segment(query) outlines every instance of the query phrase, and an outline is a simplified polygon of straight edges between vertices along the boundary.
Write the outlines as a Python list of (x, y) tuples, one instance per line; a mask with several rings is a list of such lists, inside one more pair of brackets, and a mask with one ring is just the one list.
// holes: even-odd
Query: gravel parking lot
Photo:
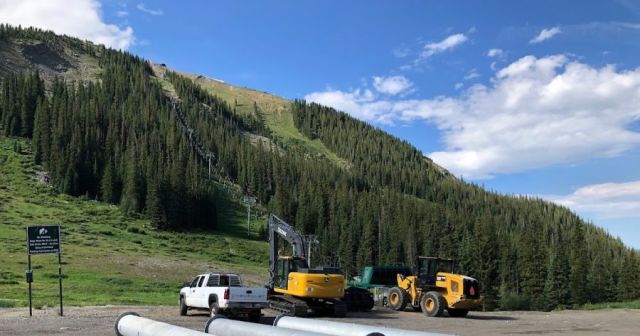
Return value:
[[(350, 313), (348, 318), (335, 319), (339, 321), (454, 334), (459, 335), (601, 335), (605, 334), (626, 335), (640, 335), (640, 310), (628, 310), (622, 309), (614, 310), (542, 312), (494, 312), (490, 313), (472, 312), (468, 318), (428, 318), (417, 312), (397, 312), (379, 308), (367, 313)], [(133, 311), (144, 317), (202, 331), (208, 318), (206, 313), (191, 312), (187, 317), (179, 316), (177, 307), (131, 306), (105, 306), (103, 307), (66, 307), (64, 317), (59, 317), (55, 308), (34, 311), (34, 317), (28, 318), (28, 309), (0, 309), (0, 335), (82, 335), (115, 336), (114, 325), (116, 317), (122, 312)], [(274, 315), (266, 311), (261, 323), (272, 324)]]

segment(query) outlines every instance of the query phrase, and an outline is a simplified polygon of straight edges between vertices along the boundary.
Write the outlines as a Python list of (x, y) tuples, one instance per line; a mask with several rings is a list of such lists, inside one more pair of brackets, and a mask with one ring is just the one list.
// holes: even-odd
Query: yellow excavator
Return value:
[(413, 275), (408, 276), (401, 274), (397, 274), (397, 286), (389, 290), (387, 303), (392, 310), (404, 310), (407, 305), (411, 305), (416, 310), (420, 310), (429, 317), (438, 317), (443, 315), (445, 308), (451, 317), (466, 317), (469, 311), (482, 305), (482, 299), (480, 295), (479, 282), (475, 279), (467, 276), (454, 273), (454, 260), (442, 258), (418, 256), (416, 263), (416, 269)]
[[(268, 287), (270, 291), (269, 300), (270, 309), (292, 316), (327, 315), (342, 317), (347, 314), (347, 304), (341, 300), (345, 294), (345, 277), (338, 268), (330, 267), (319, 267), (311, 268), (308, 262), (308, 245), (303, 236), (291, 226), (273, 214), (268, 219), (270, 249), (269, 280)], [(293, 248), (292, 255), (279, 256), (280, 239), (287, 241)]]

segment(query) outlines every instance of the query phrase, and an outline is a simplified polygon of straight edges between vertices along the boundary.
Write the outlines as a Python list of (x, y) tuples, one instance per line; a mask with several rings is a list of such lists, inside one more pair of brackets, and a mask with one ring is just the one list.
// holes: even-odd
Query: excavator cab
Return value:
[(279, 256), (276, 262), (276, 270), (274, 282), (274, 287), (286, 290), (288, 289), (288, 284), (289, 274), (293, 272), (298, 272), (302, 270), (308, 269), (307, 259), (301, 257)]

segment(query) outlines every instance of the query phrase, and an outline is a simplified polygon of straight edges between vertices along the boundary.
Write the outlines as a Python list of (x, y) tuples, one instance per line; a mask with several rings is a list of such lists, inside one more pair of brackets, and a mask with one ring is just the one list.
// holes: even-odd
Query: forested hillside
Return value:
[[(488, 308), (552, 309), (558, 306), (640, 298), (640, 255), (600, 229), (584, 221), (565, 208), (541, 200), (495, 194), (449, 175), (409, 144), (335, 110), (301, 101), (290, 102), (288, 109), (299, 132), (311, 143), (319, 141), (345, 164), (329, 159), (330, 155), (313, 153), (313, 146), (294, 146), (263, 117), (265, 112), (241, 113), (231, 104), (178, 73), (169, 71), (159, 77), (145, 59), (32, 29), (23, 30), (4, 26), (0, 27), (0, 47), (22, 40), (39, 41), (53, 50), (64, 47), (96, 58), (99, 69), (95, 77), (77, 81), (55, 77), (45, 82), (39, 74), (41, 67), (3, 69), (0, 85), (0, 132), (6, 135), (33, 138), (35, 160), (49, 173), (53, 185), (61, 192), (94, 198), (119, 205), (124, 213), (145, 214), (158, 229), (216, 228), (216, 196), (221, 181), (228, 181), (257, 196), (260, 203), (306, 233), (316, 233), (320, 239), (319, 254), (339, 263), (347, 274), (354, 275), (363, 265), (411, 262), (416, 254), (458, 258), (461, 272), (480, 279)], [(217, 183), (208, 179), (207, 160), (198, 149), (213, 152)]]

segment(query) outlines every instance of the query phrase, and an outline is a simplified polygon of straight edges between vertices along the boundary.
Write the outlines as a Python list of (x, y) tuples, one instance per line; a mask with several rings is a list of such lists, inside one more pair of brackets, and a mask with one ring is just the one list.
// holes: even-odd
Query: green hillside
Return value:
[(319, 140), (313, 140), (303, 135), (295, 126), (290, 106), (291, 102), (282, 98), (263, 92), (247, 88), (238, 87), (199, 75), (184, 74), (208, 92), (220, 98), (226, 102), (238, 113), (248, 115), (253, 115), (264, 120), (265, 124), (271, 132), (271, 136), (280, 144), (286, 147), (293, 147), (310, 155), (328, 159), (331, 162), (345, 168), (349, 168), (349, 163), (339, 157), (331, 151)]
[[(304, 232), (318, 235), (317, 255), (340, 266), (350, 276), (367, 264), (413, 263), (415, 254), (458, 258), (461, 272), (480, 279), (486, 309), (550, 309), (640, 298), (640, 254), (563, 207), (539, 199), (501, 195), (453, 177), (410, 144), (334, 109), (301, 101), (291, 101), (195, 75), (184, 75), (135, 56), (48, 32), (0, 26), (0, 52), (13, 57), (0, 72), (0, 130), (6, 150), (6, 192), (0, 228), (7, 231), (13, 254), (21, 246), (23, 226), (33, 221), (70, 218), (65, 224), (78, 246), (78, 272), (89, 272), (97, 254), (120, 253), (118, 260), (132, 260), (128, 271), (107, 272), (130, 281), (143, 281), (142, 274), (132, 271), (147, 258), (174, 258), (178, 263), (171, 271), (183, 275), (190, 257), (260, 277), (259, 266), (265, 263), (265, 243), (241, 238), (243, 230), (242, 190), (257, 196), (261, 213), (274, 212)], [(24, 264), (15, 263), (4, 287), (16, 297), (18, 277)], [(32, 180), (36, 166), (50, 176), (50, 189)], [(170, 287), (179, 279), (159, 276), (157, 282)], [(33, 58), (27, 45), (38, 45), (40, 58)], [(125, 302), (126, 295), (111, 292), (115, 302)], [(100, 237), (95, 248), (86, 243), (95, 236)], [(6, 137), (19, 138), (17, 149)], [(208, 162), (212, 162), (213, 177), (209, 177)], [(21, 192), (28, 194), (11, 204)], [(92, 282), (80, 279), (77, 286)], [(173, 291), (165, 288), (156, 294)]]
[[(194, 274), (214, 269), (240, 272), (248, 282), (261, 286), (266, 280), (267, 244), (257, 239), (259, 223), (253, 223), (252, 239), (246, 239), (246, 222), (241, 221), (246, 215), (242, 208), (233, 209), (223, 222), (228, 223), (218, 232), (198, 232), (180, 233), (159, 231), (150, 226), (149, 220), (135, 216), (126, 216), (115, 206), (92, 200), (59, 194), (41, 181), (41, 167), (34, 165), (30, 142), (0, 136), (0, 276), (0, 306), (24, 306), (27, 302), (24, 271), (27, 267), (25, 226), (36, 224), (61, 224), (63, 233), (63, 260), (65, 301), (72, 305), (117, 304), (176, 304), (177, 289)], [(35, 280), (34, 287), (34, 305), (57, 305), (57, 261), (54, 255), (33, 256)]]

